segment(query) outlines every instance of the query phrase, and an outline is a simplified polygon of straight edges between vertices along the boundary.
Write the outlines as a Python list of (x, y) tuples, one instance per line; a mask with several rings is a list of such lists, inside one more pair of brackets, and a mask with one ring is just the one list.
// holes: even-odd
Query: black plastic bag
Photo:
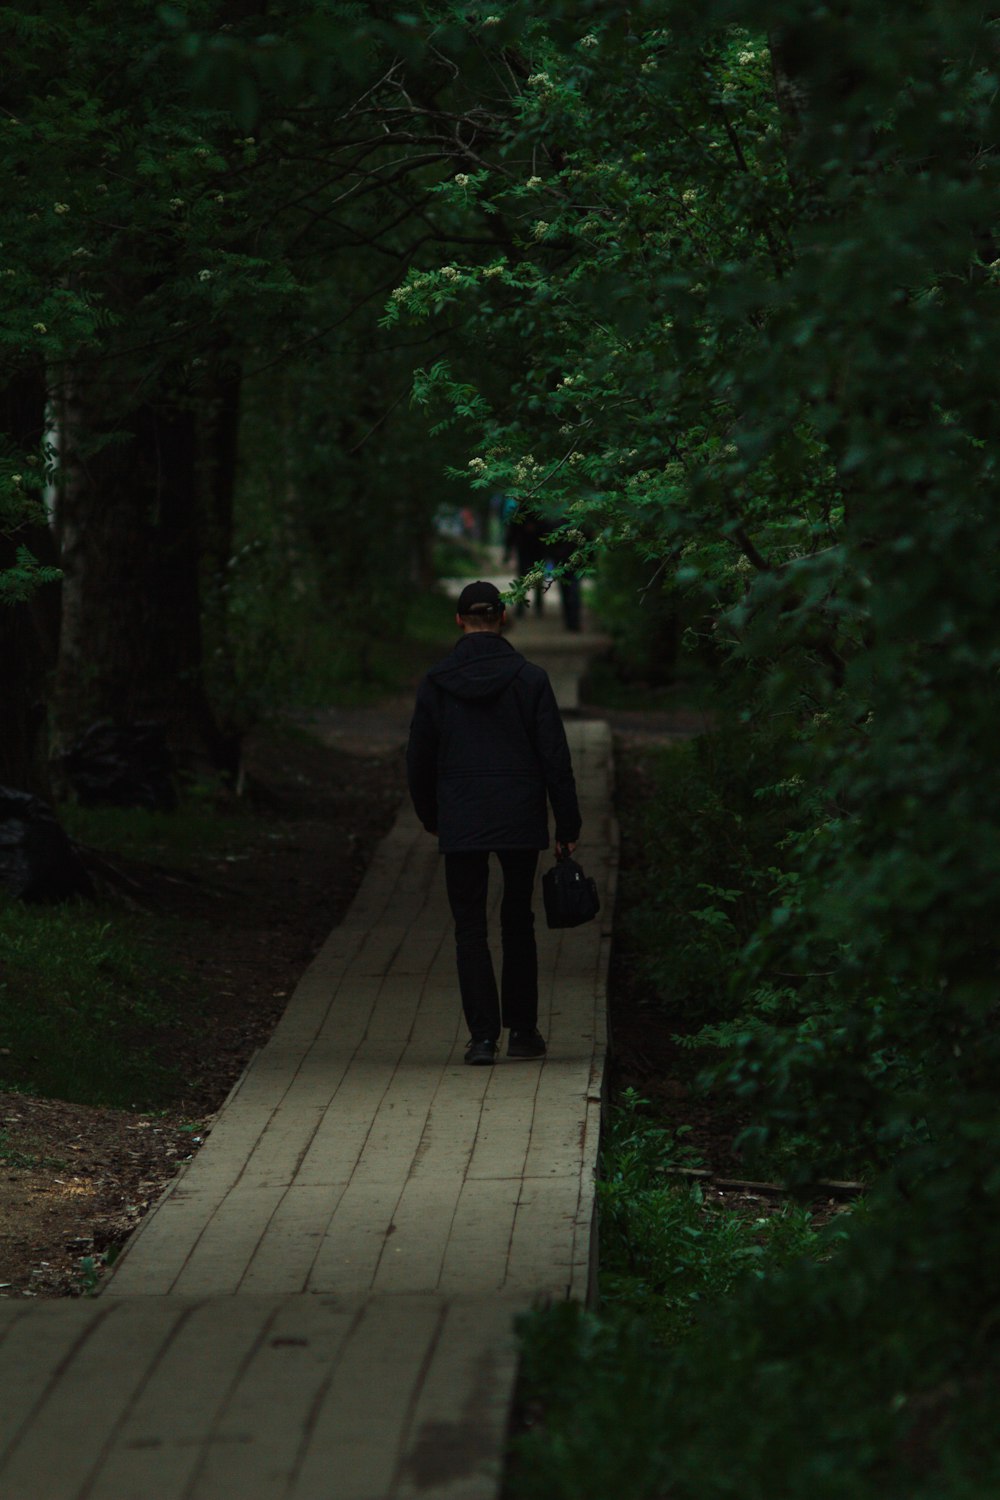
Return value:
[(174, 811), (178, 800), (166, 727), (163, 723), (145, 722), (117, 725), (102, 721), (90, 726), (62, 758), (65, 774), (80, 804), (87, 807), (100, 806), (138, 807), (154, 811)]
[(58, 902), (76, 895), (92, 895), (91, 882), (70, 840), (49, 807), (40, 799), (20, 790), (0, 786), (0, 886), (15, 897), (27, 902)]

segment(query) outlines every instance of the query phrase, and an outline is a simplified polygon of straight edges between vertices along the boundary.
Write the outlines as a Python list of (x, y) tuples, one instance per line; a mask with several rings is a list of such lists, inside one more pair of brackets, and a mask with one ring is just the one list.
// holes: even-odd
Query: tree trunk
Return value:
[(66, 475), (59, 509), (65, 600), (56, 689), (56, 724), (61, 749), (96, 719), (122, 724), (154, 719), (167, 725), (171, 747), (181, 766), (193, 770), (207, 762), (215, 768), (234, 770), (236, 749), (219, 731), (203, 688), (202, 659), (197, 421), (193, 403), (173, 396), (143, 405), (117, 424), (115, 432), (101, 431), (99, 395), (77, 391), (66, 407)]
[[(43, 584), (28, 601), (0, 606), (0, 783), (50, 798), (51, 792), (48, 775), (48, 693), (58, 634), (59, 585)], [(17, 378), (0, 396), (0, 437), (14, 452), (39, 453), (45, 427), (45, 389), (42, 371)], [(25, 546), (38, 561), (48, 565), (56, 562), (53, 538), (43, 523), (26, 523), (0, 535), (0, 571), (14, 566), (19, 546)]]

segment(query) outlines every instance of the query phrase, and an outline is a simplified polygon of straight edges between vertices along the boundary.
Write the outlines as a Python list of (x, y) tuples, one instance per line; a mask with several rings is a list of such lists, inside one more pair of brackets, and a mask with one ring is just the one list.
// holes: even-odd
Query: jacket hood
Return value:
[(458, 698), (468, 701), (486, 701), (497, 698), (518, 675), (526, 663), (525, 658), (504, 639), (490, 632), (475, 632), (464, 636), (449, 655), (427, 672), (428, 678), (445, 691)]

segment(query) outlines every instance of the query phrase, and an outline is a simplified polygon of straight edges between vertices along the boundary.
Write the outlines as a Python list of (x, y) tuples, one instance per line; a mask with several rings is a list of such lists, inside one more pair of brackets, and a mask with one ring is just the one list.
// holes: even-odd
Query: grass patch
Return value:
[(641, 1318), (656, 1339), (665, 1345), (677, 1342), (690, 1330), (701, 1307), (729, 1294), (744, 1276), (761, 1277), (801, 1255), (826, 1254), (828, 1239), (814, 1225), (808, 1210), (792, 1202), (781, 1203), (774, 1212), (764, 1213), (759, 1205), (734, 1207), (706, 1196), (700, 1184), (688, 1185), (677, 1171), (700, 1163), (684, 1141), (684, 1127), (676, 1131), (661, 1126), (634, 1090), (628, 1088), (611, 1114), (604, 1141), (598, 1191), (601, 1255), (601, 1303)]
[(167, 969), (151, 940), (149, 919), (105, 913), (81, 902), (44, 908), (7, 901), (0, 903), (0, 947), (5, 959), (0, 986), (0, 1087), (87, 1105), (146, 1109), (158, 1107), (169, 1094), (171, 1078), (155, 1057), (156, 1033), (173, 1018), (167, 995)]
[(190, 865), (203, 857), (221, 858), (245, 841), (253, 813), (248, 809), (220, 814), (212, 804), (214, 789), (193, 787), (187, 790), (184, 801), (175, 811), (159, 812), (139, 808), (83, 807), (69, 801), (58, 806), (58, 817), (69, 835), (79, 843), (99, 851), (156, 862)]
[(12, 1144), (9, 1132), (0, 1129), (0, 1164), (9, 1169), (29, 1171), (41, 1169), (64, 1169), (66, 1164), (61, 1159), (34, 1155)]

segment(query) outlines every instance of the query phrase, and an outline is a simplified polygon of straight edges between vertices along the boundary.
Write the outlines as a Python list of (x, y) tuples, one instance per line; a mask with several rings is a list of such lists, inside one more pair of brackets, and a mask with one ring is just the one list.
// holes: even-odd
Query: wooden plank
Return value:
[(304, 1292), (327, 1227), (347, 1183), (346, 1179), (337, 1186), (309, 1186), (296, 1182), (289, 1187), (260, 1238), (237, 1289), (240, 1294), (280, 1293), (287, 1295)]
[(499, 1489), (507, 1425), (517, 1369), (517, 1352), (513, 1320), (528, 1305), (505, 1297), (486, 1300), (457, 1299), (450, 1304), (416, 1402), (412, 1423), (390, 1498), (398, 1500), (493, 1500)]
[(443, 1309), (439, 1299), (410, 1297), (381, 1298), (367, 1304), (362, 1318), (354, 1328), (319, 1402), (289, 1500), (387, 1500), (400, 1459), (400, 1452), (442, 1322)]
[(462, 1188), (446, 1250), (439, 1286), (442, 1295), (476, 1294), (497, 1292), (503, 1287), (521, 1180), (519, 1176), (511, 1179), (466, 1180)]
[(238, 1184), (217, 1209), (192, 1247), (171, 1289), (173, 1294), (185, 1297), (200, 1297), (221, 1294), (231, 1294), (236, 1291), (274, 1213), (285, 1194), (287, 1186), (249, 1182)]
[[(225, 1396), (185, 1500), (221, 1500), (221, 1496), (242, 1500), (285, 1500), (296, 1481), (308, 1445), (315, 1406), (332, 1377), (361, 1310), (346, 1310), (330, 1299), (299, 1296), (280, 1305), (265, 1338), (257, 1346)], [(157, 1492), (151, 1487), (142, 1500), (149, 1500)]]
[[(62, 1320), (26, 1320), (25, 1326), (38, 1348), (25, 1347), (25, 1359), (49, 1361), (50, 1384), (34, 1407), (0, 1468), (0, 1493), (8, 1500), (77, 1500), (99, 1468), (119, 1422), (140, 1387), (155, 1368), (185, 1315), (185, 1304), (159, 1299), (91, 1305), (92, 1320), (81, 1336), (68, 1342)], [(14, 1367), (3, 1382), (5, 1397), (23, 1380), (22, 1368)], [(166, 1490), (157, 1493), (157, 1500), (180, 1500)]]
[[(187, 1494), (208, 1444), (218, 1441), (215, 1429), (228, 1394), (254, 1352), (266, 1339), (278, 1308), (273, 1299), (229, 1298), (187, 1308), (162, 1356), (145, 1383), (139, 1386), (112, 1438), (85, 1500), (162, 1500)], [(269, 1447), (273, 1436), (265, 1431), (265, 1444)]]

